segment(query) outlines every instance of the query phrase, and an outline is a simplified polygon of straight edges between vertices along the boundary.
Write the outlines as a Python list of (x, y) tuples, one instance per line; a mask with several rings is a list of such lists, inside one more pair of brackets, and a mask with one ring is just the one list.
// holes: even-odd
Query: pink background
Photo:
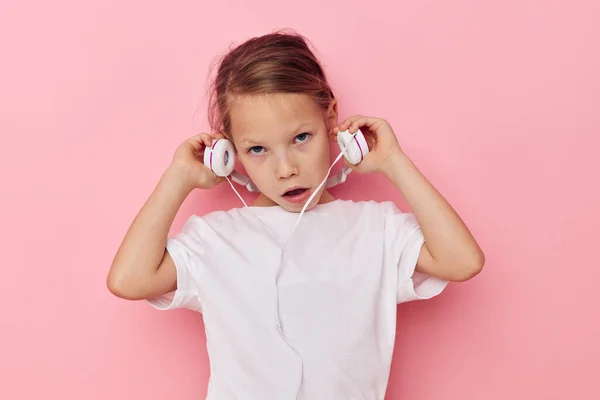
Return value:
[[(600, 128), (600, 7), (596, 1), (521, 0), (499, 1), (299, 1), (221, 1), (217, 2), (71, 1), (4, 1), (0, 6), (0, 79), (2, 272), (0, 286), (4, 306), (0, 320), (0, 399), (201, 399), (207, 390), (208, 366), (201, 315), (185, 311), (161, 313), (143, 302), (128, 302), (112, 296), (105, 287), (105, 276), (124, 233), (183, 139), (206, 128), (204, 88), (209, 63), (232, 43), (279, 28), (293, 27), (313, 40), (340, 99), (342, 118), (355, 113), (384, 117), (392, 123), (406, 151), (464, 218), (484, 248), (488, 260), (483, 273), (468, 283), (451, 285), (443, 295), (431, 301), (403, 305), (387, 399), (599, 399), (600, 313), (596, 284), (600, 276), (598, 253), (600, 198), (599, 132)], [(403, 201), (387, 181), (354, 175), (333, 193), (341, 198)], [(227, 184), (212, 192), (193, 193), (178, 216), (173, 229), (178, 230), (189, 214), (240, 205)]]

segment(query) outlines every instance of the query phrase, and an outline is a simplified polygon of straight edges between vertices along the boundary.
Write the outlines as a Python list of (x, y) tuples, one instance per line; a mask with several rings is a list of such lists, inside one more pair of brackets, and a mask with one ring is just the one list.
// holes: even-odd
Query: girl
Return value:
[[(240, 399), (384, 399), (395, 338), (397, 303), (437, 296), (450, 281), (466, 281), (480, 272), (485, 261), (482, 251), (455, 211), (421, 174), (399, 144), (392, 128), (384, 119), (357, 115), (338, 123), (338, 104), (321, 66), (301, 35), (280, 32), (251, 39), (232, 50), (221, 61), (212, 90), (210, 122), (214, 134), (199, 134), (181, 143), (156, 187), (130, 227), (116, 255), (107, 278), (108, 289), (118, 297), (133, 300), (145, 299), (159, 310), (186, 308), (203, 313), (211, 371), (207, 400)], [(202, 161), (203, 151), (219, 138), (227, 138), (235, 147), (235, 154), (260, 193), (252, 206), (190, 217), (177, 235), (167, 238), (173, 220), (186, 196), (195, 188), (210, 189), (226, 179), (215, 175)], [(359, 173), (382, 173), (405, 197), (414, 213), (401, 213), (392, 202), (358, 202), (335, 199), (322, 184), (330, 171), (330, 146), (339, 131), (364, 132), (370, 151), (357, 165), (346, 164)], [(301, 223), (296, 225), (298, 212), (306, 210)]]

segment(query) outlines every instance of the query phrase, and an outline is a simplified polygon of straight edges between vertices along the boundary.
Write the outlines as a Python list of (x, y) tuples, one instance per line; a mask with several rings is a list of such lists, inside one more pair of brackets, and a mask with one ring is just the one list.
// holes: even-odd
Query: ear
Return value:
[(336, 141), (335, 134), (336, 133), (332, 132), (333, 128), (338, 125), (338, 104), (336, 99), (332, 99), (325, 113), (326, 123), (328, 132), (332, 141)]

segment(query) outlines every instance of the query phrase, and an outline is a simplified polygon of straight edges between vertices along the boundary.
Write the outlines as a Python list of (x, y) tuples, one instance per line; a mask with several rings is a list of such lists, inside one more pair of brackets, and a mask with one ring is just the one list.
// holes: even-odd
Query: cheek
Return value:
[(323, 141), (325, 142), (319, 143), (319, 148), (315, 152), (314, 163), (322, 168), (328, 168), (330, 164), (330, 146), (328, 141)]
[(239, 162), (243, 167), (245, 172), (255, 183), (259, 183), (265, 180), (266, 173), (264, 173), (265, 165), (264, 161), (257, 157), (253, 157), (248, 155), (243, 156), (238, 158)]

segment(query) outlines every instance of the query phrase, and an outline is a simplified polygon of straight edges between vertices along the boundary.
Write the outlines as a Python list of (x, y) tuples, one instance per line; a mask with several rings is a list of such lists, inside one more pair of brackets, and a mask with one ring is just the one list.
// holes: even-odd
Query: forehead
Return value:
[(298, 128), (302, 124), (321, 123), (325, 120), (323, 112), (309, 96), (304, 94), (283, 93), (279, 94), (256, 95), (250, 96), (238, 96), (233, 100), (230, 113), (231, 119), (231, 134), (235, 139), (247, 136), (254, 136), (258, 135), (262, 137), (266, 135), (288, 133)]

